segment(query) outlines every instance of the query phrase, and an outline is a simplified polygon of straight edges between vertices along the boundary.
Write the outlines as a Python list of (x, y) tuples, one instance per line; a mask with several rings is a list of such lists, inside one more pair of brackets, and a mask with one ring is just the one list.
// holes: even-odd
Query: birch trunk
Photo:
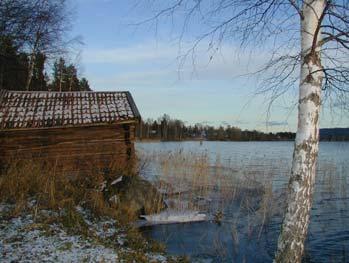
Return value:
[(288, 200), (286, 212), (279, 237), (277, 251), (274, 262), (301, 262), (302, 257), (304, 250), (304, 244), (307, 234), (313, 195), (318, 151), (319, 135), (319, 114), (321, 102), (321, 89), (323, 76), (321, 62), (320, 49), (318, 45), (320, 38), (319, 26), (325, 5), (325, 0), (305, 0), (303, 4), (303, 18), (301, 22), (301, 49), (302, 55), (299, 92), (298, 119), (298, 125), (295, 142), (291, 175), (288, 187)]
[(33, 75), (34, 71), (35, 61), (36, 57), (34, 53), (30, 56), (30, 58), (28, 68), (28, 74), (27, 78), (26, 85), (25, 89), (28, 91), (29, 91)]

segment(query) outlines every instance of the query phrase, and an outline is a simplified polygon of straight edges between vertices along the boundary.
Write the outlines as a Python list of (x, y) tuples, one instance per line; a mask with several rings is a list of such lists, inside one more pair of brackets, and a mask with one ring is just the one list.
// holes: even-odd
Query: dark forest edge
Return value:
[(82, 44), (78, 37), (71, 38), (69, 34), (71, 27), (70, 22), (72, 18), (71, 8), (67, 0), (36, 1), (32, 0), (2, 0), (0, 3), (0, 89), (29, 91), (38, 90), (43, 91), (47, 90), (54, 91), (89, 91), (90, 89), (87, 79), (83, 77), (79, 77), (77, 66), (72, 63), (66, 61), (72, 61), (73, 49), (77, 54), (76, 45)]
[[(220, 141), (293, 141), (295, 138), (295, 133), (291, 132), (285, 132), (267, 133), (255, 130), (242, 130), (241, 128), (228, 125), (216, 127), (214, 126), (200, 124), (200, 123), (192, 125), (186, 125), (184, 121), (171, 118), (169, 115), (165, 114), (156, 120), (150, 119), (143, 121), (143, 119), (137, 127), (136, 134), (138, 140), (143, 141), (184, 141), (197, 140)], [(320, 130), (320, 141), (349, 141), (349, 128), (325, 128)]]
[(45, 69), (45, 67), (47, 60), (46, 56), (42, 53), (36, 54), (33, 69), (32, 79), (27, 90), (26, 87), (29, 71), (29, 54), (20, 51), (12, 44), (10, 39), (0, 39), (0, 89), (25, 91), (23, 90), (34, 91), (91, 91), (87, 78), (79, 78), (76, 66), (72, 64), (67, 64), (65, 60), (61, 57), (54, 62), (51, 75), (49, 75)]

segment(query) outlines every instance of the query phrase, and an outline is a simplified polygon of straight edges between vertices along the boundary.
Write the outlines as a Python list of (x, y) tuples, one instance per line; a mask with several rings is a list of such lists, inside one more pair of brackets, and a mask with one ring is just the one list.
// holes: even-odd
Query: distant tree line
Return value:
[(136, 132), (137, 137), (142, 140), (182, 141), (183, 140), (200, 140), (223, 141), (259, 141), (294, 140), (295, 134), (291, 132), (266, 133), (254, 130), (250, 131), (241, 129), (230, 125), (224, 127), (222, 126), (216, 127), (208, 125), (199, 124), (191, 125), (187, 125), (181, 120), (170, 118), (170, 115), (165, 114), (156, 120), (150, 119), (143, 121), (138, 125)]
[(320, 129), (320, 139), (323, 141), (349, 141), (349, 128), (327, 128), (323, 129)]
[[(11, 90), (44, 90), (67, 91), (90, 90), (88, 82), (85, 78), (79, 78), (76, 67), (70, 63), (68, 65), (62, 57), (67, 55), (66, 49), (74, 40), (66, 41), (64, 39), (70, 26), (69, 23), (71, 15), (68, 10), (67, 4), (67, 0), (0, 0), (0, 88)], [(52, 70), (52, 75), (47, 74), (46, 67), (49, 61), (55, 61)]]
[[(152, 140), (171, 141), (194, 140), (226, 141), (286, 141), (295, 139), (295, 133), (287, 132), (267, 133), (255, 130), (242, 130), (241, 128), (228, 125), (223, 127), (223, 126), (216, 127), (214, 126), (199, 124), (191, 125), (187, 125), (182, 120), (171, 118), (169, 115), (165, 114), (156, 120), (148, 119), (144, 121), (141, 121), (136, 130), (136, 136), (141, 140)], [(325, 141), (349, 141), (349, 128), (327, 128), (323, 129), (320, 129), (320, 140)]]

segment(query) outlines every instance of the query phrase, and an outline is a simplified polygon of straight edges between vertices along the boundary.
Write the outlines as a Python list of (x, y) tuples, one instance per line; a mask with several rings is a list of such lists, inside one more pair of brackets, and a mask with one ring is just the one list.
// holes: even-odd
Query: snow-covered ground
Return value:
[[(25, 213), (19, 216), (9, 218), (6, 214), (10, 208), (8, 205), (0, 204), (0, 262), (102, 262), (122, 262), (124, 261), (120, 255), (131, 251), (129, 247), (124, 246), (126, 235), (121, 230), (116, 227), (116, 222), (113, 220), (102, 219), (97, 222), (93, 222), (88, 217), (88, 213), (78, 206), (77, 211), (82, 215), (90, 233), (97, 238), (92, 238), (80, 235), (70, 234), (58, 223), (41, 224), (42, 218), (57, 217), (58, 213), (41, 209), (34, 217), (32, 213)], [(163, 255), (150, 253), (146, 255), (150, 262), (166, 262), (166, 258)], [(111, 246), (104, 245), (102, 241), (107, 239), (112, 240), (115, 244)]]

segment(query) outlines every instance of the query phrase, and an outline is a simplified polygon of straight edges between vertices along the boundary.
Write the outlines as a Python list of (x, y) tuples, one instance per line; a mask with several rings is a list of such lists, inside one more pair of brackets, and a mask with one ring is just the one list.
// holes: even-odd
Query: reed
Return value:
[[(254, 159), (248, 157), (227, 160), (227, 155), (223, 160), (220, 154), (211, 156), (205, 151), (197, 152), (178, 150), (167, 151), (139, 152), (141, 159), (145, 158), (150, 162), (151, 170), (156, 176), (150, 177), (154, 182), (164, 193), (171, 209), (182, 211), (190, 209), (205, 212), (213, 219), (218, 218), (214, 215), (224, 214), (220, 220), (213, 220), (213, 222), (231, 225), (231, 236), (234, 255), (242, 251), (241, 244), (245, 244), (246, 238), (255, 243), (262, 238), (261, 242), (275, 242), (275, 224), (282, 220), (287, 197), (286, 193), (291, 164), (287, 158), (278, 160), (270, 159), (266, 156)], [(316, 190), (313, 203), (317, 217), (320, 209), (337, 210), (335, 217), (348, 210), (348, 165), (329, 160), (321, 160), (317, 167)], [(214, 245), (218, 250), (215, 254), (224, 258), (224, 252), (219, 240), (215, 240)], [(317, 222), (317, 228), (328, 231), (327, 220)], [(198, 239), (205, 243), (206, 238)], [(207, 234), (203, 228), (203, 237)], [(347, 220), (343, 218), (343, 224)]]
[(220, 155), (218, 155), (214, 161), (210, 160), (207, 152), (200, 153), (190, 152), (185, 152), (181, 150), (166, 152), (154, 152), (140, 157), (151, 161), (156, 166), (154, 173), (158, 175), (152, 179), (158, 188), (167, 198), (168, 203), (171, 208), (179, 211), (188, 209), (195, 210), (215, 209), (217, 211), (221, 211), (233, 200), (240, 198), (243, 194), (247, 195), (240, 201), (245, 210), (251, 209), (247, 205), (249, 196), (253, 195), (253, 191), (264, 192), (264, 188), (271, 188), (269, 184), (264, 185), (256, 180), (256, 173), (247, 173), (233, 166), (229, 167), (222, 163)]

